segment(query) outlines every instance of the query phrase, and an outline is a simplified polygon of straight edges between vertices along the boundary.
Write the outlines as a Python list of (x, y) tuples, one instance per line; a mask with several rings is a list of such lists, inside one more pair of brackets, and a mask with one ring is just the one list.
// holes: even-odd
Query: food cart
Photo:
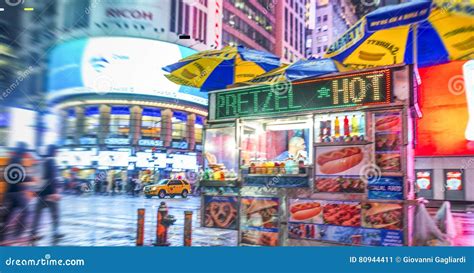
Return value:
[(204, 227), (238, 229), (239, 245), (261, 245), (265, 246), (334, 244), (387, 246), (410, 245), (414, 203), (413, 198), (413, 118), (415, 114), (416, 97), (412, 66), (393, 66), (354, 72), (333, 74), (329, 76), (273, 85), (245, 87), (220, 90), (210, 93), (209, 121), (206, 128), (204, 151), (207, 166), (201, 178), (202, 196), (202, 223)]

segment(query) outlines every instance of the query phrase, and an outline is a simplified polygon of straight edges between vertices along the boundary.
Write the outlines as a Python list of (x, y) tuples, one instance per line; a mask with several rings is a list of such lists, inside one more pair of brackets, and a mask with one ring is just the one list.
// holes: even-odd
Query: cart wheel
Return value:
[(181, 194), (183, 198), (187, 198), (188, 194), (188, 191), (187, 190), (183, 190)]
[(162, 199), (165, 198), (166, 194), (167, 193), (163, 190), (161, 190), (158, 195), (158, 197)]

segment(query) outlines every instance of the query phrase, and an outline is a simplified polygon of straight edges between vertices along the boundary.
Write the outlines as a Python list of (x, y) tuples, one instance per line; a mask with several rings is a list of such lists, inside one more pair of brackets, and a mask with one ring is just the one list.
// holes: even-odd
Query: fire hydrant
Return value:
[(157, 246), (167, 246), (171, 245), (167, 241), (168, 228), (175, 223), (176, 220), (174, 216), (170, 215), (168, 215), (168, 210), (167, 206), (165, 202), (161, 202), (159, 208), (157, 212), (157, 218), (156, 237), (156, 241), (154, 245)]

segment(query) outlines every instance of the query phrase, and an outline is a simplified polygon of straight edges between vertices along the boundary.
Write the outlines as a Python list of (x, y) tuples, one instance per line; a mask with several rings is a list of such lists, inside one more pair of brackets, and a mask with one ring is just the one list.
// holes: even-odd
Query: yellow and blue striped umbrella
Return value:
[(280, 62), (278, 57), (272, 54), (265, 52), (249, 49), (242, 46), (234, 47), (229, 46), (219, 50), (209, 50), (200, 52), (187, 57), (174, 64), (168, 65), (162, 69), (171, 74), (164, 75), (171, 81), (178, 84), (200, 88), (204, 91), (221, 89), (233, 84), (240, 82), (244, 82), (264, 73), (280, 66)]
[(368, 14), (358, 22), (333, 44), (329, 48), (324, 57), (335, 59), (347, 66), (359, 69), (397, 64), (416, 64), (421, 67), (429, 66), (454, 60), (465, 60), (472, 59), (474, 55), (474, 0), (463, 1), (459, 0), (418, 0), (397, 5), (387, 6), (376, 10)]
[(270, 85), (285, 82), (289, 82), (300, 79), (318, 77), (337, 72), (349, 71), (338, 62), (331, 59), (322, 59), (310, 58), (308, 59), (303, 59), (291, 64), (284, 64), (280, 67), (258, 76), (248, 81), (236, 84), (235, 86), (244, 86), (260, 84), (265, 84)]

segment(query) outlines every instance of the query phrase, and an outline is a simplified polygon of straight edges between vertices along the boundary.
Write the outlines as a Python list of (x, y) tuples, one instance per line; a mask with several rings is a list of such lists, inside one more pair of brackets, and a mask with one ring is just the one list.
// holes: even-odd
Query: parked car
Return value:
[(188, 195), (191, 191), (191, 187), (189, 183), (185, 180), (175, 179), (162, 179), (156, 183), (145, 186), (143, 190), (144, 194), (146, 198), (150, 198), (154, 196), (158, 196), (160, 198), (166, 198), (164, 197), (169, 196), (172, 198), (180, 194), (183, 198), (187, 198)]

